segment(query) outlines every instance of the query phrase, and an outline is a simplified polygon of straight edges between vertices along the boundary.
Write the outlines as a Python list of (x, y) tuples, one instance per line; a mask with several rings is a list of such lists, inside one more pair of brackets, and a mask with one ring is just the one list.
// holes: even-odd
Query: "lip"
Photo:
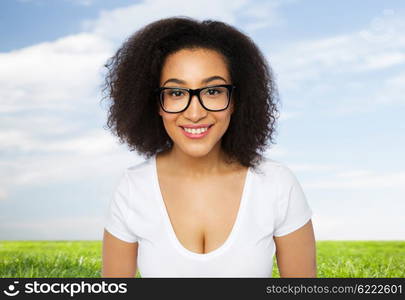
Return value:
[(191, 128), (195, 128), (208, 127), (207, 131), (203, 132), (199, 134), (194, 134), (186, 132), (182, 127), (184, 126), (178, 126), (181, 127), (181, 130), (186, 137), (193, 139), (197, 139), (202, 138), (207, 135), (210, 131), (213, 124), (211, 125), (208, 124), (204, 126), (199, 125), (198, 127), (192, 127), (186, 126), (184, 127)]
[(187, 128), (197, 129), (200, 128), (210, 127), (214, 124), (205, 124), (193, 125), (189, 124), (191, 125), (180, 125), (180, 127)]

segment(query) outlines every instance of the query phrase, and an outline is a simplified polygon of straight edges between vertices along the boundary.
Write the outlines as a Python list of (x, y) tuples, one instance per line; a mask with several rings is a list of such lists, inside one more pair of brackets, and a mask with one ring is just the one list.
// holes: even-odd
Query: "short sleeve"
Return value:
[(313, 214), (302, 188), (296, 177), (288, 167), (282, 165), (279, 175), (280, 182), (279, 183), (279, 198), (278, 207), (279, 209), (277, 214), (275, 227), (273, 235), (277, 237), (286, 235), (298, 229), (307, 223), (311, 218)]
[(127, 213), (129, 209), (130, 189), (127, 171), (125, 171), (123, 175), (122, 175), (113, 195), (113, 196), (110, 200), (104, 228), (110, 233), (121, 240), (132, 243), (138, 241), (138, 237), (134, 235), (128, 226), (127, 219)]

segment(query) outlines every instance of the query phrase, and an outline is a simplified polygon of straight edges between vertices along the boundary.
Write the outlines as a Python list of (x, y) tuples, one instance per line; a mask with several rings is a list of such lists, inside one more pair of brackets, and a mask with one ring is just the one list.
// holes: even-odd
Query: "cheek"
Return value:
[(217, 124), (216, 122), (217, 127), (216, 129), (218, 134), (222, 136), (228, 129), (231, 118), (231, 116), (230, 112), (226, 111), (228, 112), (217, 112), (215, 116)]
[(230, 123), (231, 116), (231, 112), (232, 111), (228, 110), (223, 112), (218, 112), (217, 116), (217, 120), (225, 125), (228, 126), (229, 121)]
[(176, 117), (173, 113), (173, 115), (165, 113), (164, 113), (160, 116), (162, 116), (162, 120), (167, 132), (175, 130), (176, 124)]

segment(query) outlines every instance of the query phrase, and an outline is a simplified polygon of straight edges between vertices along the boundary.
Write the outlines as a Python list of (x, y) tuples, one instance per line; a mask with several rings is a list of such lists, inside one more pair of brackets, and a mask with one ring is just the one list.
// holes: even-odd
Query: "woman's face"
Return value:
[[(175, 147), (188, 155), (195, 157), (199, 157), (207, 155), (215, 147), (219, 150), (221, 138), (228, 128), (233, 109), (234, 109), (232, 100), (226, 110), (216, 112), (208, 111), (203, 108), (199, 102), (197, 96), (193, 96), (190, 104), (185, 111), (178, 113), (166, 113), (160, 106), (159, 113), (162, 118), (166, 131), (173, 141)], [(167, 57), (163, 66), (160, 81), (160, 87), (179, 87), (195, 89), (220, 84), (232, 84), (225, 61), (219, 53), (213, 50), (203, 49), (199, 48), (197, 49), (182, 49), (172, 54)], [(193, 125), (200, 125), (202, 124), (214, 125), (209, 129), (207, 134), (200, 138), (192, 138), (188, 136), (182, 126)], [(224, 79), (217, 78), (207, 81), (205, 80), (213, 76), (220, 77)], [(175, 79), (178, 81), (172, 81), (168, 79)]]

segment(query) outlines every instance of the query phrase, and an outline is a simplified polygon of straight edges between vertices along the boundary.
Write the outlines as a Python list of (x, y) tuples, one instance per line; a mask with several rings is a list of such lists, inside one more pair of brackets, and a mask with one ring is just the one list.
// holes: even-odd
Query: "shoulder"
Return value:
[(121, 192), (129, 193), (129, 186), (136, 184), (143, 180), (145, 178), (150, 177), (145, 174), (151, 170), (152, 169), (147, 167), (151, 165), (151, 159), (147, 160), (143, 160), (141, 161), (131, 165), (123, 169), (120, 173), (120, 174), (117, 185), (117, 190)]
[(130, 166), (128, 166), (126, 170), (129, 172), (136, 172), (141, 170), (145, 168), (148, 164), (152, 163), (152, 159), (154, 158), (150, 158), (146, 160), (143, 160), (134, 164)]
[(151, 158), (137, 162), (129, 166), (123, 171), (122, 180), (122, 187), (128, 189), (128, 192), (132, 191), (136, 191), (137, 195), (149, 195), (155, 183), (155, 172), (153, 168), (154, 166), (153, 156)]
[(135, 208), (138, 203), (150, 198), (154, 190), (154, 175), (151, 166), (153, 165), (153, 161), (150, 159), (146, 159), (135, 163), (125, 168), (123, 171), (116, 190), (116, 193), (126, 197), (117, 200), (126, 202), (127, 208)]
[(255, 176), (259, 178), (260, 184), (273, 186), (274, 183), (280, 190), (287, 190), (293, 186), (297, 185), (298, 181), (296, 176), (289, 166), (286, 163), (263, 156), (261, 161), (254, 170)]
[(125, 175), (132, 177), (138, 175), (144, 175), (146, 171), (147, 172), (148, 172), (152, 170), (151, 168), (153, 164), (153, 157), (151, 157), (151, 158), (137, 162), (136, 163), (129, 166), (124, 170)]
[(288, 167), (286, 163), (276, 160), (268, 158), (270, 157), (263, 156), (262, 160), (260, 162), (254, 172), (263, 176), (275, 176), (282, 179), (286, 179), (286, 177), (293, 175), (293, 174), (292, 170)]

